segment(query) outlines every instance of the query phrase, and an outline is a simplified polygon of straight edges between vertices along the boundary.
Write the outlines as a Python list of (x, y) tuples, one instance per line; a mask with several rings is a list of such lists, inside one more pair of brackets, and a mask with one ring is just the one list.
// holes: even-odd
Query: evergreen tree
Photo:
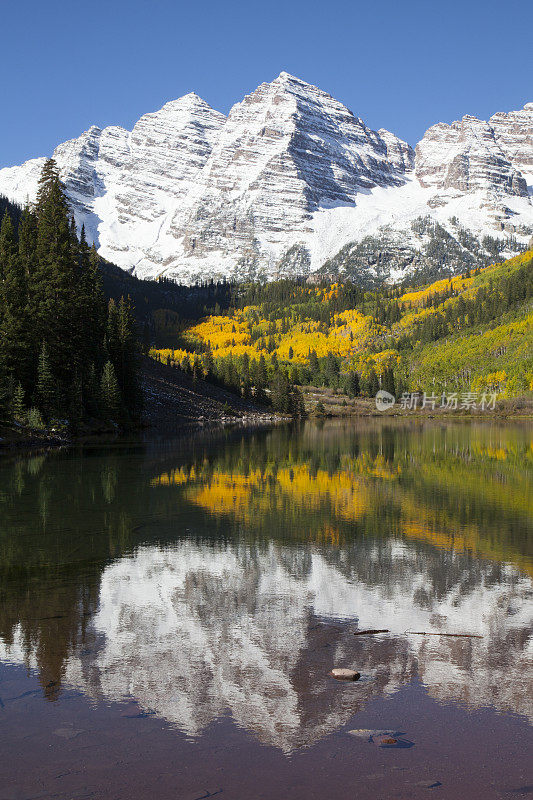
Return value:
[(119, 363), (121, 359), (119, 334), (118, 329), (118, 310), (115, 302), (112, 297), (108, 302), (108, 307), (105, 338), (106, 349), (109, 359), (114, 363)]
[(5, 201), (0, 208), (9, 212), (0, 224), (0, 417), (10, 418), (15, 388), (20, 383), (25, 396), (32, 399), (48, 420), (52, 416), (68, 416), (73, 422), (78, 421), (86, 414), (98, 416), (101, 388), (97, 377), (106, 361), (111, 360), (128, 408), (133, 411), (140, 406), (140, 391), (137, 377), (140, 353), (131, 303), (123, 300), (110, 308), (107, 323), (99, 258), (94, 247), (89, 247), (83, 226), (78, 239), (75, 225), (55, 163), (50, 158), (43, 167), (35, 209), (18, 209)]
[(0, 229), (0, 334), (6, 367), (8, 374), (17, 375), (28, 389), (31, 376), (31, 346), (29, 338), (29, 323), (27, 305), (27, 289), (25, 276), (19, 255), (18, 246), (10, 215), (6, 211)]
[(43, 341), (39, 357), (37, 375), (36, 389), (38, 404), (45, 417), (49, 419), (56, 412), (56, 385), (50, 364), (47, 344)]
[[(136, 333), (136, 326), (130, 299), (126, 300), (121, 296), (118, 308), (117, 327), (119, 350), (119, 358), (115, 365), (123, 400), (127, 408), (133, 412), (139, 409), (141, 405), (141, 394), (138, 379), (140, 364), (140, 351)], [(199, 359), (195, 359), (193, 370), (198, 376), (200, 372), (200, 364)]]
[(43, 429), (45, 426), (41, 415), (38, 409), (34, 407), (29, 409), (27, 416), (27, 424), (29, 428), (37, 430)]
[(257, 375), (257, 379), (260, 386), (264, 388), (268, 382), (268, 375), (266, 363), (263, 353), (261, 353), (258, 363)]
[(383, 375), (382, 382), (382, 388), (386, 391), (395, 396), (396, 391), (394, 375), (393, 370), (389, 368), (385, 370)]
[(97, 417), (98, 415), (100, 395), (100, 390), (97, 378), (97, 372), (94, 363), (91, 363), (88, 370), (85, 387), (85, 407), (86, 411), (90, 416)]
[(114, 366), (111, 361), (107, 361), (104, 366), (101, 381), (101, 407), (106, 415), (110, 417), (116, 416), (119, 412), (121, 407), (121, 397), (120, 390)]
[(309, 354), (309, 358), (310, 380), (314, 383), (319, 381), (320, 368), (318, 359), (317, 354), (315, 350), (311, 350)]
[(11, 398), (10, 383), (5, 357), (5, 353), (2, 347), (0, 347), (0, 420), (6, 420), (11, 414), (11, 407), (10, 402)]
[(35, 267), (30, 277), (32, 317), (39, 339), (47, 341), (49, 361), (57, 383), (58, 395), (67, 397), (72, 381), (72, 374), (81, 362), (82, 334), (82, 311), (79, 301), (80, 281), (79, 269), (74, 255), (68, 205), (54, 159), (49, 159), (44, 165), (40, 181), (36, 208), (37, 220), (36, 255)]
[(355, 397), (359, 395), (360, 390), (359, 377), (356, 371), (351, 371), (346, 374), (345, 378), (344, 383), (345, 390), (349, 397)]
[(77, 428), (83, 418), (84, 413), (83, 382), (81, 375), (77, 373), (74, 376), (70, 394), (69, 415), (69, 419), (73, 427)]
[(12, 416), (17, 422), (24, 423), (26, 420), (26, 411), (24, 390), (21, 384), (18, 383), (13, 393), (12, 402)]
[(18, 228), (18, 241), (19, 255), (24, 272), (27, 283), (30, 280), (30, 276), (33, 272), (35, 267), (37, 234), (37, 221), (36, 214), (26, 207), (22, 213), (20, 222)]
[(365, 391), (368, 397), (374, 397), (377, 393), (380, 387), (378, 378), (376, 373), (374, 369), (372, 369), (369, 374), (365, 382)]
[(85, 230), (82, 226), (78, 251), (79, 279), (77, 305), (77, 316), (79, 320), (79, 342), (82, 370), (86, 376), (87, 366), (100, 360), (105, 331), (105, 321), (106, 309), (98, 256), (95, 248), (88, 246), (85, 237)]

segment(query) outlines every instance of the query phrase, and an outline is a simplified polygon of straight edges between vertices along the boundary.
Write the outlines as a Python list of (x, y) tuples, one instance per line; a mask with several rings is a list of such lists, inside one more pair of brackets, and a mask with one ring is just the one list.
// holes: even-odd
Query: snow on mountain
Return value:
[[(321, 90), (282, 71), (274, 81), (262, 84), (232, 108), (227, 118), (191, 93), (138, 120), (131, 133), (119, 127), (91, 128), (78, 138), (57, 146), (54, 153), (79, 226), (84, 222), (89, 239), (95, 241), (102, 256), (142, 277), (170, 276), (185, 281), (214, 276), (273, 276), (317, 271), (346, 244), (393, 232), (400, 247), (420, 248), (420, 241), (413, 233), (413, 221), (428, 216), (453, 233), (451, 219), (477, 236), (512, 237), (525, 244), (533, 232), (533, 104), (529, 103), (520, 111), (494, 114), (487, 123), (470, 116), (449, 125), (440, 123), (429, 129), (415, 150), (387, 130), (372, 131), (345, 106)], [(0, 192), (21, 203), (35, 199), (42, 158), (0, 170)]]

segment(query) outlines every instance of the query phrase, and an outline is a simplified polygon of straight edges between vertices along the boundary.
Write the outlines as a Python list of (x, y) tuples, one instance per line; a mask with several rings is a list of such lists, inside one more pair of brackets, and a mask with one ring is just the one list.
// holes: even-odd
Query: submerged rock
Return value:
[(357, 681), (360, 677), (360, 673), (355, 671), (351, 669), (341, 668), (335, 668), (330, 671), (330, 676), (338, 680), (351, 681)]
[(388, 737), (393, 736), (394, 732), (393, 730), (358, 729), (348, 730), (349, 734), (358, 738), (366, 739), (370, 740), (376, 737)]

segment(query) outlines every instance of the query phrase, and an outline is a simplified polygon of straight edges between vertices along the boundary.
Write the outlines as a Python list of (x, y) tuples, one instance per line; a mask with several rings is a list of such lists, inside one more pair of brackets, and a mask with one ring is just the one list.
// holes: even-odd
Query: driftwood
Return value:
[(386, 633), (391, 632), (387, 629), (367, 629), (369, 630), (356, 631), (352, 634), (356, 636), (361, 635), (369, 635), (373, 634)]
[(436, 632), (410, 631), (406, 631), (406, 635), (420, 635), (439, 636), (443, 636), (461, 638), (484, 638), (482, 635), (465, 633), (458, 633)]

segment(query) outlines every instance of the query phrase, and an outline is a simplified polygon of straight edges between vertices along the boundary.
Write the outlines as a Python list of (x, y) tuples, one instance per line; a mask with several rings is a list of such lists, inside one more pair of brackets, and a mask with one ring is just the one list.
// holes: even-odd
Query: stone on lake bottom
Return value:
[(334, 678), (338, 680), (351, 681), (357, 681), (360, 677), (360, 673), (357, 672), (351, 669), (341, 668), (333, 668), (329, 674)]

